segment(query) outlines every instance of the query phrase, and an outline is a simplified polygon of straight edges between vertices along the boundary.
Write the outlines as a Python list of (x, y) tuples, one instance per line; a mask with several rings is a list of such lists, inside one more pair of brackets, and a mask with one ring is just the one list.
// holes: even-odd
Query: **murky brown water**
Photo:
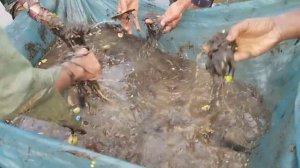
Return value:
[[(87, 42), (99, 58), (103, 68), (103, 74), (99, 81), (103, 92), (112, 102), (108, 102), (94, 97), (89, 97), (90, 110), (83, 110), (80, 114), (83, 127), (87, 130), (87, 135), (79, 135), (79, 146), (93, 150), (97, 152), (154, 168), (186, 168), (200, 167), (211, 168), (239, 168), (246, 167), (248, 157), (257, 139), (266, 131), (268, 120), (268, 113), (263, 106), (262, 101), (253, 88), (237, 81), (224, 85), (217, 100), (211, 102), (212, 79), (206, 71), (198, 68), (194, 62), (175, 56), (168, 55), (156, 50), (145, 56), (140, 50), (146, 42), (131, 36), (125, 35), (120, 39), (112, 26), (102, 26), (93, 29), (92, 33), (87, 36)], [(63, 140), (67, 139), (69, 133), (67, 129), (53, 124), (28, 118), (24, 118), (15, 123), (21, 128), (34, 131)], [(42, 68), (48, 67), (59, 61), (67, 52), (66, 46), (58, 42), (51, 48), (46, 56), (48, 60), (47, 64), (42, 64)], [(70, 111), (77, 106), (73, 88), (70, 94), (74, 104)]]

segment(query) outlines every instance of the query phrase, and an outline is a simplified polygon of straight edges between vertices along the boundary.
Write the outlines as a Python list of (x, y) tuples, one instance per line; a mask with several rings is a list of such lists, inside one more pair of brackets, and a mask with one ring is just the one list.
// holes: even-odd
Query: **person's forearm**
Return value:
[(28, 2), (25, 0), (18, 0), (19, 4), (23, 6), (24, 8), (28, 10), (30, 17), (39, 22), (45, 26), (51, 28), (51, 27), (53, 28), (54, 27), (58, 29), (62, 29), (64, 28), (64, 24), (63, 23), (59, 18), (59, 17), (47, 9), (41, 6), (41, 5), (39, 2), (39, 0), (29, 0)]
[(191, 6), (192, 2), (191, 0), (179, 0), (174, 3), (177, 3), (180, 8), (179, 10), (184, 11), (186, 10)]
[(70, 87), (77, 79), (78, 81), (79, 76), (81, 76), (84, 72), (84, 71), (81, 67), (74, 64), (72, 63), (66, 62), (61, 65), (62, 67), (58, 78), (55, 83), (56, 88), (61, 92), (62, 92), (66, 89)]
[(70, 75), (70, 74), (66, 69), (62, 68), (62, 69), (57, 80), (56, 79), (55, 85), (56, 89), (60, 92), (62, 92), (69, 87), (70, 87), (73, 81)]
[(300, 36), (300, 10), (298, 10), (291, 12), (287, 13), (277, 16), (273, 17), (273, 18), (278, 29), (280, 33), (280, 41), (282, 41), (290, 39), (299, 38)]

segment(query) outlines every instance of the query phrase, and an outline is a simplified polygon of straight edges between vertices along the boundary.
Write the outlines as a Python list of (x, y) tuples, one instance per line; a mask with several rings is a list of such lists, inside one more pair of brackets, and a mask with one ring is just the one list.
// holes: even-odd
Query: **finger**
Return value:
[(131, 24), (130, 20), (126, 19), (122, 19), (121, 22), (121, 24), (123, 28), (128, 34), (132, 34), (131, 25)]
[(160, 24), (162, 24), (160, 25), (164, 27), (165, 26), (167, 22), (163, 14)]
[(176, 14), (168, 14), (168, 11), (162, 16), (161, 25), (164, 26), (173, 21), (178, 19), (180, 16)]
[(134, 16), (134, 24), (136, 28), (137, 31), (140, 31), (141, 28), (140, 27), (139, 20), (138, 22), (137, 12)]
[(229, 41), (233, 41), (238, 37), (241, 32), (245, 32), (248, 29), (249, 25), (249, 21), (247, 20), (245, 20), (233, 26), (230, 30), (227, 37), (225, 38)]
[(77, 51), (75, 51), (74, 55), (77, 56), (81, 56), (86, 55), (90, 52), (89, 51), (87, 48), (82, 48), (78, 49)]
[(96, 61), (93, 61), (97, 63), (95, 64), (94, 65), (94, 66), (91, 72), (93, 72), (93, 77), (92, 75), (91, 80), (95, 80), (99, 78), (102, 72), (101, 69), (101, 65), (98, 61), (97, 59)]
[(128, 34), (132, 34), (132, 24), (131, 26), (130, 22), (128, 22), (128, 29), (127, 30)]
[(121, 25), (126, 32), (129, 32), (130, 30), (130, 23), (128, 19), (121, 19)]
[(127, 0), (122, 0), (118, 1), (120, 2), (121, 9), (120, 13), (122, 13), (126, 11), (127, 11)]
[(137, 31), (140, 31), (141, 27), (140, 29), (140, 25), (137, 17), (134, 19), (134, 23)]
[(176, 27), (180, 21), (181, 20), (181, 16), (177, 18), (173, 21), (172, 22), (170, 25), (171, 25), (172, 29)]
[(120, 0), (118, 3), (117, 8), (117, 12), (118, 14), (122, 12), (122, 8), (121, 3), (122, 0)]
[(164, 15), (162, 18), (161, 22), (161, 26), (165, 27), (163, 26), (165, 26), (174, 20), (179, 16), (175, 15), (170, 15), (172, 16), (168, 15)]
[(101, 71), (98, 72), (94, 74), (89, 74), (91, 75), (87, 78), (91, 81), (99, 79), (100, 75), (101, 77)]
[(236, 52), (234, 55), (234, 60), (237, 61), (241, 61), (249, 59), (251, 56), (250, 52)]
[(171, 26), (167, 26), (165, 27), (163, 32), (166, 33), (171, 31), (172, 29), (172, 27)]
[(163, 32), (165, 32), (163, 33), (169, 32), (176, 27), (180, 20), (180, 18), (175, 19), (177, 20), (172, 21), (172, 23), (168, 24), (165, 28)]
[(85, 69), (86, 75), (90, 76), (87, 78), (89, 79), (96, 79), (100, 76), (101, 72), (101, 66), (97, 59), (93, 60), (92, 58), (94, 57), (90, 57), (89, 60), (84, 61), (84, 65), (88, 65), (90, 66), (85, 66)]

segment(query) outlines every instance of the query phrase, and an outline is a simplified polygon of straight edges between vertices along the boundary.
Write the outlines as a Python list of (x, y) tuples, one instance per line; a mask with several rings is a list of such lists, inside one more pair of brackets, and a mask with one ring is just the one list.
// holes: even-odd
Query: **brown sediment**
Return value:
[[(265, 133), (269, 120), (269, 113), (264, 107), (262, 99), (252, 86), (238, 81), (231, 83), (226, 83), (220, 91), (220, 96), (211, 105), (212, 78), (206, 70), (199, 69), (195, 62), (177, 56), (167, 55), (156, 48), (144, 58), (140, 51), (145, 42), (135, 37), (126, 34), (121, 38), (117, 36), (118, 31), (116, 26), (100, 25), (91, 30), (91, 34), (86, 36), (86, 41), (89, 47), (92, 48), (102, 65), (102, 77), (97, 81), (101, 84), (103, 93), (112, 101), (107, 102), (88, 94), (88, 99), (90, 110), (83, 110), (78, 114), (82, 119), (82, 127), (88, 132), (84, 135), (78, 135), (79, 141), (78, 145), (88, 149), (149, 167), (167, 167), (190, 168), (205, 167), (210, 168), (214, 167), (223, 168), (241, 168), (246, 166), (249, 154), (259, 138)], [(52, 63), (58, 62), (67, 52), (67, 46), (58, 41), (49, 51), (45, 57)], [(25, 130), (24, 123), (20, 122), (15, 124)], [(72, 88), (70, 92), (74, 95), (76, 88)], [(43, 69), (52, 65), (42, 64)], [(51, 133), (51, 127), (45, 126)], [(43, 135), (48, 135), (46, 130)]]

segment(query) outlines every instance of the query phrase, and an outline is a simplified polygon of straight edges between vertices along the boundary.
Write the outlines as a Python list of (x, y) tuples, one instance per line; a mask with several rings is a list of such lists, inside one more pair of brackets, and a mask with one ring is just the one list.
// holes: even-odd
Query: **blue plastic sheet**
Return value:
[[(236, 76), (237, 80), (242, 80), (254, 84), (259, 90), (264, 97), (265, 102), (272, 115), (271, 127), (267, 134), (262, 138), (251, 156), (250, 167), (255, 168), (293, 168), (298, 167), (300, 140), (300, 97), (298, 94), (300, 91), (299, 83), (300, 77), (300, 44), (295, 44), (295, 40), (290, 40), (281, 44), (263, 56), (255, 59), (239, 63), (237, 66)], [(217, 32), (228, 28), (235, 23), (246, 18), (276, 15), (285, 12), (297, 9), (300, 9), (300, 0), (253, 0), (245, 2), (223, 5), (208, 9), (186, 12), (181, 22), (175, 30), (161, 38), (160, 43), (160, 48), (166, 52), (177, 53), (182, 46), (188, 45), (192, 45), (193, 49), (184, 49), (184, 56), (195, 61), (202, 67), (205, 62), (205, 58), (200, 54), (200, 46)], [(60, 142), (42, 137), (1, 124), (0, 127), (0, 167), (89, 167), (89, 160), (78, 157), (63, 151), (71, 149), (82, 152), (86, 152), (96, 157), (96, 161), (99, 165), (103, 163), (102, 167), (133, 167), (127, 163), (81, 149), (69, 146)], [(31, 60), (35, 65), (54, 40), (54, 36), (42, 26), (28, 17), (25, 12), (17, 17), (13, 24), (9, 25), (6, 30), (17, 49), (24, 55)], [(110, 21), (110, 17), (115, 14), (116, 4), (116, 0), (69, 0), (51, 1), (43, 0), (42, 4), (46, 7), (54, 11), (66, 22), (81, 22), (91, 24)], [(163, 6), (154, 6), (150, 2), (141, 0), (139, 18), (141, 20), (143, 15), (149, 12), (156, 12), (162, 14), (165, 10)], [(30, 55), (25, 44), (31, 43), (39, 44), (35, 53)], [(134, 32), (137, 37), (145, 38), (145, 32)], [(141, 29), (145, 30), (144, 25)]]

